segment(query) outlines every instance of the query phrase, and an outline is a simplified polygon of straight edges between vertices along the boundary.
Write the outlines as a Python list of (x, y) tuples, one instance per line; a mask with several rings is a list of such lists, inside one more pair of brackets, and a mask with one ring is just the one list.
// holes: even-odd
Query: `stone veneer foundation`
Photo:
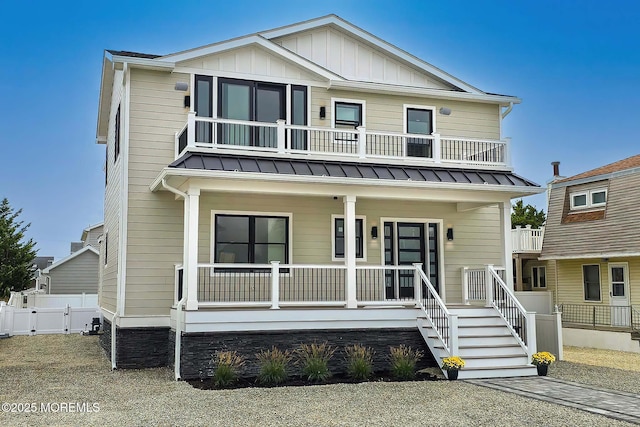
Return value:
[[(168, 347), (170, 328), (166, 327), (128, 328), (122, 328), (116, 327), (116, 337), (117, 341), (116, 352), (116, 368), (149, 368), (154, 367), (167, 366), (168, 354)], [(102, 347), (106, 352), (108, 357), (111, 358), (111, 323), (105, 319), (103, 322), (103, 333), (100, 338), (100, 343)]]

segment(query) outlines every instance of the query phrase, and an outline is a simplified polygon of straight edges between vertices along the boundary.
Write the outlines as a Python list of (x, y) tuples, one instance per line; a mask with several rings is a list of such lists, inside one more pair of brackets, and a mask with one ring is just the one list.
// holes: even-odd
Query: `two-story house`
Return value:
[[(100, 303), (106, 324), (102, 344), (116, 367), (174, 366), (177, 379), (210, 375), (210, 357), (219, 349), (237, 350), (249, 356), (274, 344), (287, 348), (301, 342), (324, 341), (340, 346), (357, 342), (371, 344), (382, 356), (390, 346), (404, 343), (428, 349), (438, 362), (449, 354), (467, 356), (466, 376), (531, 375), (530, 354), (535, 348), (535, 323), (512, 296), (510, 202), (512, 198), (541, 193), (541, 187), (515, 174), (510, 162), (510, 140), (502, 137), (501, 124), (519, 98), (486, 93), (333, 15), (163, 56), (120, 51), (105, 51), (96, 141), (106, 145), (105, 227), (101, 253)], [(456, 305), (474, 298), (489, 308)]]
[(631, 340), (630, 330), (640, 331), (640, 225), (640, 213), (636, 206), (640, 201), (640, 154), (632, 157), (566, 178), (561, 177), (556, 165), (554, 180), (549, 184), (549, 200), (548, 215), (540, 260), (546, 261), (546, 276), (549, 288), (554, 293), (556, 302), (561, 307), (564, 330), (563, 335), (566, 344), (640, 352), (639, 342)]

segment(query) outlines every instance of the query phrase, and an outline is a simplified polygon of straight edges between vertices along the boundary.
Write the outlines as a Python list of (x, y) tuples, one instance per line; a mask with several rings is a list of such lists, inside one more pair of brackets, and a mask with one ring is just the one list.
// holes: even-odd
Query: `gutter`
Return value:
[[(176, 328), (175, 326), (176, 331), (174, 353), (174, 377), (177, 382), (181, 377), (180, 371), (181, 365), (181, 329), (182, 306), (186, 303), (187, 295), (183, 294), (182, 298), (177, 305)], [(161, 181), (162, 187), (186, 200), (187, 194), (167, 184), (164, 176)], [(184, 268), (184, 261), (183, 263), (183, 270)]]

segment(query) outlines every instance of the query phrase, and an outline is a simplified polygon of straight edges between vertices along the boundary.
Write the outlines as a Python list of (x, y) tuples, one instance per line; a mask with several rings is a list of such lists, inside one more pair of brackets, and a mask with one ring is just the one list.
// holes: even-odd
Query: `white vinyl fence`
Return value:
[(547, 351), (555, 355), (559, 360), (563, 360), (563, 341), (561, 315), (559, 312), (554, 312), (552, 292), (542, 292), (521, 291), (514, 292), (521, 304), (529, 311), (536, 312), (536, 329), (537, 351)]
[(8, 305), (18, 308), (27, 308), (31, 307), (44, 308), (63, 308), (68, 306), (76, 308), (94, 308), (98, 306), (98, 294), (62, 294), (58, 295), (54, 294), (48, 294), (37, 292), (12, 292)]
[(68, 306), (60, 308), (18, 308), (6, 305), (4, 302), (0, 302), (0, 334), (17, 335), (62, 334), (78, 333), (85, 330), (90, 330), (93, 318), (100, 318), (101, 314), (97, 307), (89, 308), (73, 308)]

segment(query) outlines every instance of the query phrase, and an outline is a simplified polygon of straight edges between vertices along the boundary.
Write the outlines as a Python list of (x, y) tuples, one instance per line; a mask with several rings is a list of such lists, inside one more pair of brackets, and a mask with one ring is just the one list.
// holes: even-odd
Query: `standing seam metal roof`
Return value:
[(485, 184), (508, 186), (531, 187), (540, 187), (533, 182), (508, 171), (479, 170), (441, 167), (427, 167), (408, 165), (392, 165), (338, 161), (272, 158), (252, 156), (240, 156), (212, 153), (199, 153), (189, 152), (169, 165), (169, 168), (184, 169), (276, 174), (293, 175), (319, 176), (389, 180), (444, 183)]

